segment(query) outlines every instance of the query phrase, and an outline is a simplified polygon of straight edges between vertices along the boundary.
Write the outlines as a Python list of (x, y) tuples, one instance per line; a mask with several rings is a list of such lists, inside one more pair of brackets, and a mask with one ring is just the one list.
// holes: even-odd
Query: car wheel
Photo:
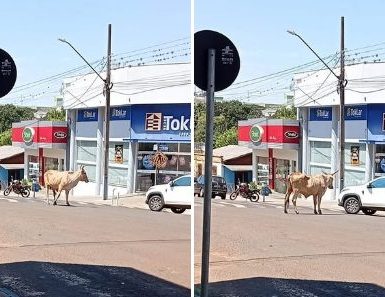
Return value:
[(163, 209), (164, 205), (164, 203), (162, 197), (158, 195), (154, 195), (149, 198), (148, 203), (150, 210), (155, 211), (161, 211)]
[(226, 198), (226, 194), (223, 194), (220, 196), (222, 200), (225, 200)]
[(203, 198), (204, 196), (204, 192), (203, 188), (202, 188), (199, 193), (199, 196)]
[(362, 209), (362, 212), (366, 215), (374, 215), (376, 212), (376, 210), (370, 209)]
[(171, 208), (171, 211), (174, 213), (179, 214), (183, 213), (186, 209), (184, 208)]
[(346, 199), (344, 203), (344, 207), (345, 211), (349, 214), (357, 214), (360, 210), (360, 203), (358, 198), (354, 197), (350, 197)]

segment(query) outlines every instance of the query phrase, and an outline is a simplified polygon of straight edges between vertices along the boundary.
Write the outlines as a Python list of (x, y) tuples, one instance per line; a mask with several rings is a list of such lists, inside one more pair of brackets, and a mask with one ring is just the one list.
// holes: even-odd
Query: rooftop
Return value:
[(213, 150), (213, 154), (214, 156), (223, 157), (223, 161), (225, 161), (237, 158), (252, 153), (252, 149), (244, 146), (234, 145), (229, 145), (219, 148), (217, 148)]
[(4, 159), (6, 159), (19, 154), (24, 153), (24, 148), (17, 147), (9, 145), (4, 145), (6, 146), (0, 146), (0, 161)]

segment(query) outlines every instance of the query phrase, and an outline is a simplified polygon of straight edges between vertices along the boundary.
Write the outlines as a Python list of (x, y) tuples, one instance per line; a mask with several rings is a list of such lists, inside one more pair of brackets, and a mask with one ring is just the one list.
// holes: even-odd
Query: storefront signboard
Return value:
[(366, 105), (362, 105), (360, 106), (345, 106), (345, 120), (366, 120), (367, 118), (367, 107)]
[(131, 120), (131, 139), (137, 140), (163, 141), (161, 142), (170, 141), (180, 141), (191, 142), (191, 123), (190, 119), (191, 111), (190, 104), (165, 104), (159, 105), (153, 104), (155, 105), (136, 105), (132, 106), (132, 112), (133, 116)]
[(385, 104), (372, 104), (367, 106), (367, 114), (370, 115), (367, 119), (367, 139), (368, 143), (370, 141), (381, 142), (385, 143)]
[(82, 109), (78, 110), (78, 114), (77, 119), (78, 122), (89, 122), (98, 121), (98, 109), (96, 108), (92, 108), (94, 109)]
[(130, 120), (131, 114), (131, 108), (128, 106), (124, 106), (122, 107), (112, 107), (111, 110), (111, 121), (122, 120)]
[(310, 108), (310, 113), (309, 120), (312, 121), (331, 121), (332, 119), (332, 107), (319, 107), (315, 108)]

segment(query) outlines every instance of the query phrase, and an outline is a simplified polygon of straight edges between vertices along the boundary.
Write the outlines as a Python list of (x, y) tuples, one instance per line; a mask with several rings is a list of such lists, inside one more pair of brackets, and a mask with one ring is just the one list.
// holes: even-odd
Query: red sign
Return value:
[(35, 122), (29, 125), (28, 126), (28, 122), (14, 123), (12, 129), (12, 140), (13, 144), (19, 146), (27, 148), (30, 147), (39, 148), (37, 147), (54, 148), (65, 148), (65, 144), (67, 144), (67, 140), (68, 130), (66, 124), (60, 125), (55, 124), (55, 122), (44, 122), (39, 124), (40, 123)]
[[(262, 135), (260, 142), (265, 143), (263, 142), (270, 143), (288, 143), (299, 144), (299, 126), (289, 126), (279, 125), (281, 126), (260, 125), (264, 132)], [(252, 142), (251, 135), (251, 131), (254, 126), (252, 125), (245, 126), (238, 126), (238, 140), (246, 142)]]

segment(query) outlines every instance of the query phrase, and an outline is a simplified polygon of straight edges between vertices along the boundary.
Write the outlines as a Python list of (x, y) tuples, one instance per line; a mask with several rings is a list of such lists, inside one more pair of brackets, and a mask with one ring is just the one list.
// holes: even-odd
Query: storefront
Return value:
[(299, 125), (298, 121), (292, 120), (274, 120), (262, 118), (260, 119), (253, 119), (238, 122), (238, 144), (252, 149), (252, 178), (254, 182), (268, 184), (270, 188), (282, 193), (286, 192), (286, 179), (289, 173), (297, 170), (297, 164), (299, 144)]
[(65, 170), (65, 165), (67, 140), (68, 130), (66, 122), (58, 122), (33, 120), (31, 121), (24, 121), (12, 124), (12, 146), (24, 148), (24, 178), (29, 179), (38, 178), (40, 183), (43, 184), (44, 172), (51, 169), (56, 170)]

